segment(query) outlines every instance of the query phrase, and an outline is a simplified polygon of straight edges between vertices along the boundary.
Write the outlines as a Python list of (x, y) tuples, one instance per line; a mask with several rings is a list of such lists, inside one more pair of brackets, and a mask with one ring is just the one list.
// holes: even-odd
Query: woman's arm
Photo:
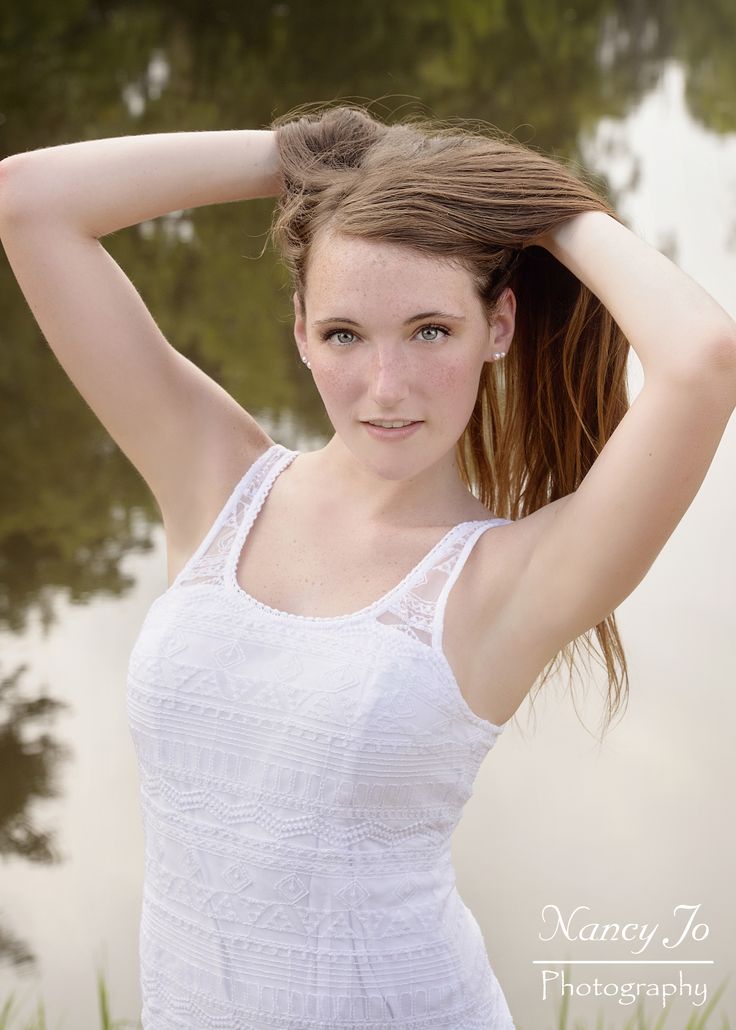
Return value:
[(0, 163), (0, 236), (9, 262), (32, 313), (61, 366), (101, 423), (147, 482), (161, 510), (166, 530), (170, 571), (188, 557), (244, 470), (272, 442), (265, 431), (224, 389), (167, 341), (132, 282), (97, 238), (148, 218), (188, 207), (268, 195), (278, 192), (278, 166), (275, 136), (271, 131), (236, 130), (154, 134), (76, 143), (14, 155)]
[(527, 515), (531, 544), (527, 563), (503, 612), (506, 628), (535, 625), (540, 668), (567, 644), (608, 617), (640, 583), (699, 491), (736, 405), (736, 325), (709, 294), (663, 256), (605, 213), (591, 212), (576, 216), (539, 241), (599, 297), (634, 347), (644, 366), (645, 383), (575, 491)]
[(591, 211), (577, 215), (537, 241), (565, 266), (597, 296), (612, 315), (640, 359), (645, 376), (708, 373), (713, 363), (722, 368), (736, 401), (736, 323), (709, 294), (671, 261), (605, 212)]
[(233, 130), (160, 133), (78, 142), (13, 155), (0, 163), (0, 203), (7, 219), (13, 213), (29, 213), (59, 220), (96, 239), (125, 227), (174, 211), (205, 205), (278, 195), (280, 179), (275, 133), (269, 130)]

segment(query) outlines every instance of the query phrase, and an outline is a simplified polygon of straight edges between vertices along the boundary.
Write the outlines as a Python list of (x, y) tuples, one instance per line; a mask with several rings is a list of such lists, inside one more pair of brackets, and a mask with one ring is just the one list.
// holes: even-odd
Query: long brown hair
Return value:
[[(586, 172), (545, 155), (483, 123), (456, 125), (417, 115), (388, 125), (357, 104), (304, 105), (275, 119), (269, 127), (276, 132), (283, 182), (271, 225), (271, 235), (303, 306), (311, 243), (324, 228), (355, 237), (399, 244), (456, 261), (470, 272), (489, 319), (504, 288), (510, 286), (517, 298), (515, 334), (505, 361), (484, 363), (473, 413), (457, 445), (457, 464), (465, 484), (494, 515), (516, 520), (576, 490), (629, 406), (626, 379), (627, 340), (599, 299), (535, 239), (581, 211), (601, 210), (618, 217)], [(535, 681), (537, 693), (563, 659), (568, 663), (571, 687), (578, 641), (582, 640), (591, 656), (595, 631), (608, 677), (606, 732), (616, 712), (628, 699), (628, 669), (614, 613), (563, 648)]]

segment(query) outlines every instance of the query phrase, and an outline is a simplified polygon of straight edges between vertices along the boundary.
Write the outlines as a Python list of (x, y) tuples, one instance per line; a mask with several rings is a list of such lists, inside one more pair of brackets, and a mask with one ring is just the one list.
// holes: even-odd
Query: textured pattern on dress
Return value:
[(145, 845), (145, 875), (139, 940), (143, 1030), (514, 1030), (506, 1000), (490, 966), (479, 926), (456, 890), (450, 839), (472, 790), (479, 766), (503, 729), (474, 714), (463, 698), (441, 646), (446, 597), (479, 535), (505, 519), (466, 522), (452, 528), (395, 588), (356, 614), (322, 618), (280, 612), (254, 599), (237, 584), (236, 571), (244, 541), (275, 479), (298, 453), (275, 443), (256, 460), (235, 488), (200, 546), (168, 590), (152, 603), (130, 654), (127, 689), (129, 724), (139, 764)]

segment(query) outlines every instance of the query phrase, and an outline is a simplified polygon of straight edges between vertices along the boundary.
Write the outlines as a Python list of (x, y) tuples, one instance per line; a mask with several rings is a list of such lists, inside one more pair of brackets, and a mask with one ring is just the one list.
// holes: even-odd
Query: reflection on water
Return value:
[[(508, 5), (459, 0), (449, 8), (426, 2), (299, 5), (257, 2), (212, 14), (171, 4), (89, 6), (58, 2), (30, 16), (17, 0), (5, 24), (0, 96), (3, 155), (78, 139), (180, 129), (260, 127), (296, 103), (332, 97), (385, 98), (376, 111), (485, 119), (533, 144), (578, 159), (607, 179), (620, 211), (638, 233), (675, 259), (735, 315), (736, 64), (733, 60), (736, 8), (708, 2), (551, 5), (544, 0)], [(8, 267), (0, 269), (3, 401), (0, 685), (0, 847), (6, 860), (0, 904), (0, 987), (39, 986), (51, 1014), (72, 1012), (79, 1030), (97, 1026), (92, 990), (95, 960), (104, 958), (117, 1013), (137, 1015), (137, 923), (143, 860), (134, 758), (125, 720), (123, 688), (128, 652), (149, 603), (165, 586), (165, 553), (158, 511), (144, 483), (82, 402), (44, 342)], [(537, 991), (539, 910), (554, 892), (573, 906), (589, 899), (616, 919), (624, 900), (663, 912), (688, 896), (709, 909), (715, 970), (702, 976), (713, 986), (730, 970), (726, 935), (735, 922), (728, 870), (735, 864), (722, 819), (733, 769), (730, 744), (713, 723), (732, 726), (734, 662), (724, 612), (732, 610), (733, 438), (727, 433), (703, 489), (646, 580), (621, 609), (620, 625), (633, 670), (630, 712), (595, 758), (562, 690), (549, 701), (528, 741), (513, 733), (485, 766), (455, 842), (459, 879), (485, 933), (491, 959), (519, 1023), (528, 1028), (552, 1020)], [(260, 257), (271, 200), (175, 213), (113, 235), (104, 244), (134, 281), (168, 339), (223, 385), (286, 446), (314, 447), (330, 430), (318, 397), (293, 348), (289, 286), (270, 253)], [(588, 725), (594, 724), (600, 696), (593, 695)], [(554, 783), (554, 793), (539, 795), (539, 782)], [(641, 371), (632, 355), (632, 383)]]

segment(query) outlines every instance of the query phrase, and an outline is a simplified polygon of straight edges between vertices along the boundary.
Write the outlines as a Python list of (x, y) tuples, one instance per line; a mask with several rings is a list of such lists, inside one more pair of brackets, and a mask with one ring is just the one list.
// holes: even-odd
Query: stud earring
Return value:
[(506, 352), (496, 352), (493, 356), (493, 361), (501, 359), (505, 357)]
[(311, 365), (309, 361), (307, 360), (306, 356), (302, 355), (302, 360), (306, 365), (308, 369), (311, 369)]

